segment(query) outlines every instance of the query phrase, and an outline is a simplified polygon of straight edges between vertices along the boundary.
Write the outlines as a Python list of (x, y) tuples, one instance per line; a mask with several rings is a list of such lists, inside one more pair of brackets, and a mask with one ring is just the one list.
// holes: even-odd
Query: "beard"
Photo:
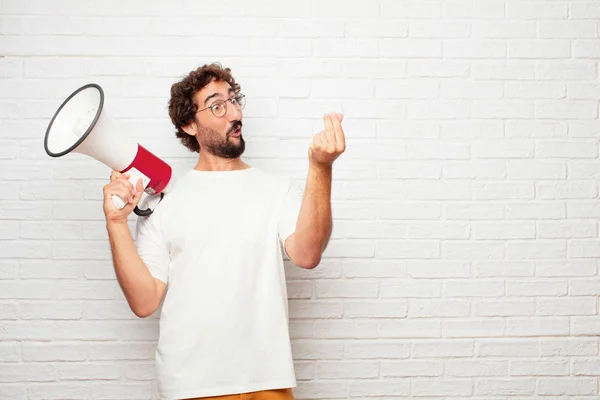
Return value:
[(227, 131), (224, 139), (218, 132), (207, 127), (201, 135), (201, 147), (204, 146), (209, 153), (219, 157), (231, 159), (240, 157), (244, 153), (245, 147), (245, 142), (241, 133), (241, 131), (239, 137), (232, 137), (231, 134), (242, 127), (241, 121), (235, 121)]

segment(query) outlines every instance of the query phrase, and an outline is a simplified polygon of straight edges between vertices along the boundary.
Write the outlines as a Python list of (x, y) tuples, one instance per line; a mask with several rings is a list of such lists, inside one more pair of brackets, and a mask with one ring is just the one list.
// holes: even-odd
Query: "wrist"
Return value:
[(324, 173), (331, 174), (332, 170), (332, 164), (320, 164), (312, 162), (309, 162), (309, 170), (311, 170), (320, 173)]

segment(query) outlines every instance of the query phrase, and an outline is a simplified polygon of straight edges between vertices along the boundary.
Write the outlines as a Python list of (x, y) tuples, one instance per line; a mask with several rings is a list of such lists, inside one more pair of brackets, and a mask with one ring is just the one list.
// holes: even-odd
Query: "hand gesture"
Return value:
[(309, 164), (318, 167), (331, 168), (334, 162), (345, 150), (346, 146), (344, 133), (341, 124), (343, 118), (342, 114), (329, 113), (323, 117), (325, 130), (314, 135), (308, 154), (309, 160)]
[[(144, 190), (142, 179), (138, 179), (136, 188), (128, 181), (129, 173), (122, 174), (117, 171), (112, 171), (110, 179), (110, 183), (103, 187), (104, 198), (104, 202), (103, 206), (106, 219), (107, 222), (127, 223), (127, 218), (139, 202)], [(112, 197), (116, 195), (127, 203), (122, 209), (119, 209), (113, 204)]]

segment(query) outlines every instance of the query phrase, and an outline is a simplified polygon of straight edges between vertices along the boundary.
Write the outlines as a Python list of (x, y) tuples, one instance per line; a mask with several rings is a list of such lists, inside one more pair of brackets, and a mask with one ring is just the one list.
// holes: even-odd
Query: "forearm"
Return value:
[(133, 312), (139, 316), (146, 316), (152, 313), (156, 308), (157, 290), (155, 280), (142, 260), (139, 255), (127, 224), (107, 222), (107, 228), (112, 254), (114, 267), (118, 281), (129, 304)]
[(293, 247), (294, 255), (289, 254), (291, 259), (301, 266), (311, 268), (318, 264), (331, 236), (332, 228), (331, 196), (332, 174), (332, 168), (315, 167), (311, 165), (308, 170), (305, 191), (293, 236)]

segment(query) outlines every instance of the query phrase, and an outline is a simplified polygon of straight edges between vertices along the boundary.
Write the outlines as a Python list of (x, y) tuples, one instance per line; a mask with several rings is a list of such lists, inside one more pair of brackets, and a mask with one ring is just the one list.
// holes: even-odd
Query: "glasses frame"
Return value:
[[(227, 103), (231, 103), (232, 105), (236, 106), (238, 110), (243, 110), (245, 106), (245, 95), (240, 93), (233, 97), (229, 98), (226, 100), (218, 100), (214, 101), (211, 105), (202, 109), (195, 111), (196, 114), (200, 112), (205, 110), (210, 109), (212, 114), (216, 117), (220, 118), (227, 114)], [(222, 115), (217, 115), (213, 109), (214, 105), (222, 104), (224, 108)], [(238, 104), (243, 103), (241, 106), (237, 106), (233, 103), (234, 99)], [(242, 100), (240, 103), (240, 98)]]

